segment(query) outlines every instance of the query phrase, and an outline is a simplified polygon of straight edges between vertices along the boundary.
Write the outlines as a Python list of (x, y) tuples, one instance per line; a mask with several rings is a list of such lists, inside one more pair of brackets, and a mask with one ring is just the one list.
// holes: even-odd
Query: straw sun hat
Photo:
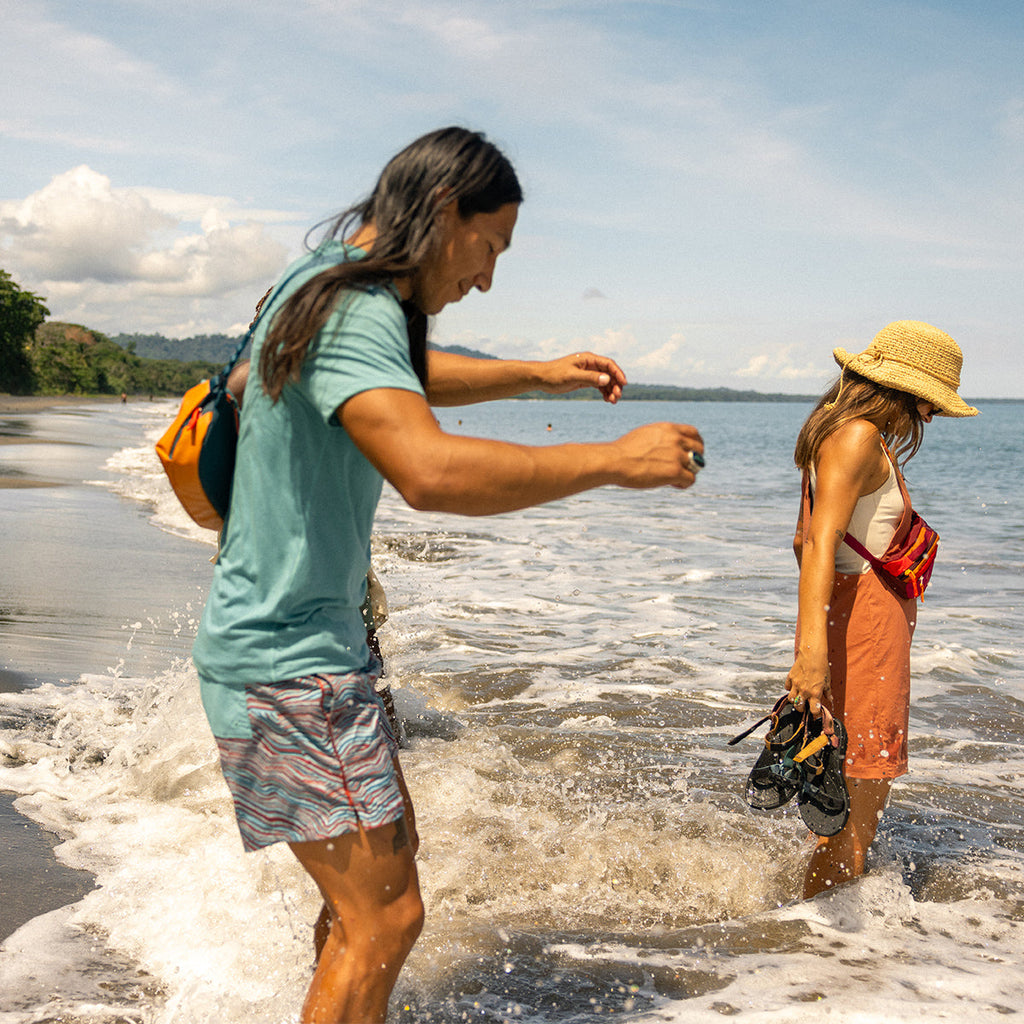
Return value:
[(939, 415), (965, 417), (977, 415), (979, 410), (966, 404), (957, 393), (962, 365), (962, 353), (956, 342), (944, 332), (926, 323), (908, 320), (892, 322), (876, 335), (871, 344), (860, 354), (851, 354), (841, 347), (834, 348), (833, 355), (840, 367), (851, 370), (876, 383), (909, 393), (934, 405)]

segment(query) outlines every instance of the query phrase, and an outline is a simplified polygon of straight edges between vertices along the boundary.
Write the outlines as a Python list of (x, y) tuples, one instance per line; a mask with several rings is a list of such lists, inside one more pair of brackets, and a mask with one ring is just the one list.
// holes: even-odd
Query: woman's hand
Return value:
[(792, 703), (798, 706), (805, 698), (813, 715), (820, 712), (822, 698), (831, 698), (830, 671), (826, 653), (801, 650), (796, 657), (794, 664), (787, 676), (786, 685)]

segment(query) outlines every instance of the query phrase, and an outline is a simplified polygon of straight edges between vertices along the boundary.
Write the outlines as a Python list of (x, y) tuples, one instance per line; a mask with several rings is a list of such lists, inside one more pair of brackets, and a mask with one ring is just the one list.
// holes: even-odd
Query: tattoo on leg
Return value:
[(393, 851), (396, 855), (402, 848), (409, 846), (409, 837), (405, 819), (404, 817), (396, 823), (396, 833), (393, 840)]

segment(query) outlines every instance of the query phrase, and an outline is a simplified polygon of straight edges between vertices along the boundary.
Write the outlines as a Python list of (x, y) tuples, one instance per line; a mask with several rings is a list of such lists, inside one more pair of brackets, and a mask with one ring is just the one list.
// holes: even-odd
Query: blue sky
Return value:
[(52, 316), (108, 332), (159, 332), (174, 337), (242, 330), (258, 297), (301, 246), (307, 229), (367, 193), (386, 159), (422, 132), (453, 122), (485, 131), (514, 160), (526, 192), (513, 247), (499, 262), (492, 292), (472, 295), (437, 318), (433, 337), (505, 356), (539, 358), (587, 348), (615, 356), (633, 381), (815, 393), (833, 376), (832, 347), (859, 349), (890, 319), (924, 319), (951, 333), (965, 351), (964, 394), (1024, 398), (1024, 5), (1019, 0), (887, 2), (752, 0), (537, 0), (371, 0), (184, 0), (172, 5), (141, 0), (0, 0), (0, 267), (46, 300)]

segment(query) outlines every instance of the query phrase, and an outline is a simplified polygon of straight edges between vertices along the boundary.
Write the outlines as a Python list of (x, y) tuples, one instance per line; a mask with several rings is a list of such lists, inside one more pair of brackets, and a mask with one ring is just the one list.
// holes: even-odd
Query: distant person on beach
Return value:
[(849, 793), (850, 818), (836, 835), (818, 840), (805, 873), (804, 894), (806, 899), (862, 874), (867, 853), (886, 805), (891, 782), (907, 771), (910, 686), (910, 647), (916, 621), (916, 599), (899, 597), (843, 538), (852, 537), (877, 559), (882, 557), (910, 511), (897, 459), (904, 465), (921, 447), (924, 426), (934, 415), (964, 417), (978, 414), (957, 395), (963, 353), (950, 336), (923, 322), (898, 320), (884, 328), (865, 351), (853, 356), (841, 347), (833, 351), (842, 373), (805, 421), (795, 446), (795, 462), (805, 475), (806, 498), (797, 528), (793, 546), (800, 567), (796, 658), (786, 680), (790, 699), (799, 709), (805, 700), (814, 714), (823, 700), (842, 721), (848, 738), (844, 767)]
[(429, 404), (458, 405), (540, 389), (555, 394), (592, 386), (614, 401), (626, 380), (614, 361), (586, 352), (547, 362), (492, 361), (426, 351), (427, 319), (475, 289), (489, 291), (498, 256), (510, 246), (522, 194), (512, 165), (483, 135), (451, 127), (421, 137), (388, 162), (370, 198), (351, 207), (331, 223), (322, 244), (288, 268), (255, 332), (250, 380), (246, 386), (231, 503), (208, 599), (193, 651), (206, 708), (247, 851), (285, 840), (319, 888), (327, 908), (318, 963), (300, 1018), (304, 1023), (382, 1021), (397, 975), (422, 926), (423, 912), (414, 857), (418, 841), (411, 802), (398, 764), (396, 739), (373, 688), (378, 664), (368, 649), (362, 615), (373, 517), (385, 478), (413, 508), (473, 515), (503, 514), (601, 486), (687, 488), (693, 484), (704, 444), (692, 426), (663, 423), (641, 427), (612, 442), (533, 447), (447, 434), (439, 428)]

